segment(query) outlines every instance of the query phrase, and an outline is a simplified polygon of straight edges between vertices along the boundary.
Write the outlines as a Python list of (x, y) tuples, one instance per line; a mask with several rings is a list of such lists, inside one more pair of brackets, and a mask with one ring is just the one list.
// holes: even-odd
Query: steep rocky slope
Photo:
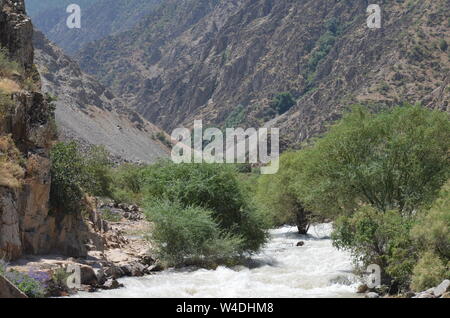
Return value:
[[(344, 1), (312, 0), (168, 0), (138, 25), (129, 31), (87, 45), (77, 56), (83, 69), (96, 77), (152, 122), (168, 130), (183, 124), (191, 126), (194, 118), (201, 118), (209, 124), (222, 125), (229, 121), (242, 125), (274, 125), (282, 128), (282, 135), (288, 138), (291, 144), (299, 143), (323, 130), (327, 122), (338, 118), (344, 109), (355, 103), (363, 103), (377, 109), (406, 101), (412, 103), (420, 102), (425, 106), (449, 110), (449, 50), (444, 43), (450, 43), (450, 1), (440, 0), (382, 1), (382, 29), (369, 29), (366, 25), (368, 0)], [(284, 114), (276, 114), (271, 108), (271, 101), (278, 93), (288, 91), (296, 98), (296, 104)]]
[(90, 145), (104, 145), (117, 162), (130, 161), (135, 162), (139, 161), (149, 163), (168, 155), (169, 149), (155, 137), (160, 130), (136, 113), (125, 107), (121, 101), (93, 78), (83, 73), (75, 62), (68, 57), (58, 48), (47, 40), (41, 32), (36, 31), (34, 35), (35, 61), (42, 79), (42, 91), (56, 97), (55, 106), (55, 114), (59, 140), (76, 140), (86, 147)]
[[(85, 44), (92, 41), (97, 40), (118, 32), (122, 32), (131, 28), (143, 17), (150, 13), (153, 9), (162, 0), (129, 0), (125, 1), (111, 0), (80, 0), (76, 1), (68, 0), (25, 0), (28, 14), (32, 17), (34, 25), (45, 33), (50, 40), (55, 43), (68, 54), (73, 54)], [(79, 4), (81, 11), (81, 17), (82, 29), (69, 29), (66, 25), (66, 20), (69, 15), (66, 11), (67, 6), (73, 3)]]
[(0, 259), (12, 260), (24, 254), (37, 254), (55, 252), (73, 256), (86, 256), (88, 243), (101, 246), (102, 242), (94, 225), (87, 222), (80, 213), (60, 214), (54, 215), (49, 212), (49, 196), (51, 184), (49, 150), (56, 138), (54, 127), (54, 114), (45, 96), (41, 93), (39, 76), (34, 65), (32, 40), (33, 28), (30, 20), (25, 14), (23, 0), (0, 0), (0, 44), (2, 48), (2, 60), (5, 61), (4, 52), (8, 57), (9, 63), (3, 62), (0, 68), (0, 217)]

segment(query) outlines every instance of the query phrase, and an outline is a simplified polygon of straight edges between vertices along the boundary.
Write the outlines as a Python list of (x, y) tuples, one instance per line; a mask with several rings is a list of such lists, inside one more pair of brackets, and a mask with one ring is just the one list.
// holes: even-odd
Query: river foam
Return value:
[[(357, 280), (352, 273), (352, 267), (350, 256), (346, 253), (335, 249), (329, 237), (331, 230), (331, 224), (319, 224), (310, 228), (307, 236), (297, 234), (295, 227), (287, 226), (270, 231), (271, 235), (271, 240), (260, 253), (252, 258), (252, 263), (250, 267), (238, 266), (233, 268), (219, 267), (215, 270), (185, 268), (181, 270), (170, 269), (157, 274), (138, 278), (124, 278), (119, 281), (124, 284), (124, 288), (93, 293), (79, 293), (76, 297), (207, 297), (216, 297), (225, 298), (238, 297), (259, 298), (272, 297), (276, 298), (291, 297), (357, 297), (355, 293)], [(299, 240), (306, 242), (304, 246), (300, 247), (295, 246)]]

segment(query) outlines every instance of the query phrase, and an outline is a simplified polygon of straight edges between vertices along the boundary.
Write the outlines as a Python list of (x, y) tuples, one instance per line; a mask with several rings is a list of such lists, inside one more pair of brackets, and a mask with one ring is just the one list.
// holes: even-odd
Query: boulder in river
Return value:
[(122, 285), (124, 284), (120, 284), (116, 279), (112, 278), (110, 279), (109, 279), (103, 284), (102, 288), (105, 289), (109, 290), (114, 289), (116, 289), (124, 286)]

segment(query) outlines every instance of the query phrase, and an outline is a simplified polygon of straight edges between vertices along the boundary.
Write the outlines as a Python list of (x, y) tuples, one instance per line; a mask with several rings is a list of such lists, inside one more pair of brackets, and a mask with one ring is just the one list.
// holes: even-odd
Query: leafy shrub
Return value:
[(78, 145), (74, 142), (68, 143), (57, 143), (52, 149), (50, 154), (52, 162), (51, 172), (52, 180), (50, 195), (50, 201), (51, 207), (57, 211), (63, 211), (67, 213), (76, 212), (80, 210), (82, 200), (84, 195), (82, 187), (86, 179), (83, 173), (84, 168), (83, 159), (78, 150)]
[(147, 217), (154, 223), (154, 228), (151, 233), (151, 238), (157, 247), (157, 252), (159, 257), (170, 265), (187, 264), (194, 264), (198, 265), (213, 264), (217, 262), (223, 262), (234, 257), (241, 251), (242, 238), (228, 234), (219, 228), (218, 224), (213, 220), (213, 211), (198, 207), (185, 207), (177, 202), (162, 201), (148, 204), (146, 210)]
[(411, 286), (413, 290), (418, 291), (422, 291), (436, 286), (446, 278), (450, 275), (450, 270), (438, 256), (432, 252), (425, 252), (419, 260), (416, 266), (414, 267), (413, 272), (412, 282)]
[(442, 39), (439, 44), (439, 48), (443, 51), (447, 51), (448, 47), (448, 42), (447, 44), (446, 40)]
[(423, 252), (419, 261), (413, 270), (411, 287), (417, 291), (424, 290), (436, 286), (444, 279), (450, 276), (450, 187), (450, 180), (441, 189), (439, 196), (431, 206), (429, 210), (422, 213), (411, 232), (411, 236), (419, 250)]
[(115, 201), (119, 202), (132, 204), (133, 203), (141, 203), (143, 179), (143, 174), (144, 168), (140, 166), (131, 164), (124, 164), (119, 167), (113, 170), (112, 175), (112, 182), (113, 186), (112, 193), (112, 197)]
[(64, 267), (60, 267), (55, 270), (52, 273), (50, 280), (47, 284), (47, 296), (53, 297), (52, 296), (58, 297), (57, 296), (62, 296), (62, 292), (69, 292), (70, 290), (67, 284), (68, 279), (72, 273), (68, 273), (66, 269)]
[[(387, 275), (384, 281), (389, 281), (393, 279), (403, 286), (409, 285), (409, 278), (414, 262), (414, 250), (409, 235), (410, 230), (413, 224), (413, 218), (404, 218), (400, 212), (394, 210), (385, 212), (381, 212), (374, 208), (366, 205), (350, 216), (340, 216), (335, 223), (335, 229), (332, 235), (334, 245), (338, 248), (350, 251), (356, 262), (362, 265), (364, 268), (371, 264), (378, 264), (384, 270)], [(401, 253), (407, 249), (407, 254)]]
[(96, 147), (92, 148), (87, 154), (83, 155), (80, 151), (77, 142), (61, 143), (55, 144), (50, 153), (52, 164), (51, 170), (52, 180), (50, 195), (50, 203), (52, 208), (57, 211), (62, 211), (69, 213), (79, 211), (82, 207), (82, 203), (85, 192), (94, 195), (109, 195), (111, 191), (111, 184), (112, 180), (109, 173), (110, 165), (106, 151), (102, 148)]
[(144, 194), (147, 200), (167, 200), (171, 202), (178, 202), (185, 208), (194, 206), (210, 210), (213, 218), (218, 224), (221, 229), (234, 235), (242, 237), (242, 249), (246, 251), (257, 251), (266, 240), (267, 234), (263, 229), (263, 223), (257, 216), (248, 196), (238, 181), (236, 172), (233, 166), (217, 164), (175, 164), (168, 162), (162, 162), (148, 167), (143, 171), (144, 179)]
[(291, 93), (287, 92), (283, 92), (276, 95), (274, 99), (273, 99), (271, 103), (271, 107), (276, 110), (279, 114), (285, 113), (287, 111), (293, 106), (294, 106), (296, 102), (294, 98)]
[(86, 182), (84, 182), (84, 190), (91, 194), (91, 195), (108, 197), (111, 196), (112, 189), (111, 163), (109, 158), (109, 154), (105, 148), (101, 146), (93, 146), (88, 152), (87, 154), (83, 156), (85, 176)]
[(450, 183), (450, 179), (442, 188), (438, 198), (434, 202), (431, 207), (419, 220), (412, 230), (412, 236), (420, 245), (423, 250), (431, 250), (446, 261), (450, 261)]

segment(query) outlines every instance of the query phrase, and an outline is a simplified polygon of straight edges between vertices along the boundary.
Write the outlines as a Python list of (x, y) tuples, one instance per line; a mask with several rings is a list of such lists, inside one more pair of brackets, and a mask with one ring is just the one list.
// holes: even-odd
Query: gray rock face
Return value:
[(436, 297), (440, 297), (441, 296), (445, 293), (450, 291), (450, 280), (446, 279), (448, 280), (444, 280), (443, 282), (433, 289), (433, 293)]

